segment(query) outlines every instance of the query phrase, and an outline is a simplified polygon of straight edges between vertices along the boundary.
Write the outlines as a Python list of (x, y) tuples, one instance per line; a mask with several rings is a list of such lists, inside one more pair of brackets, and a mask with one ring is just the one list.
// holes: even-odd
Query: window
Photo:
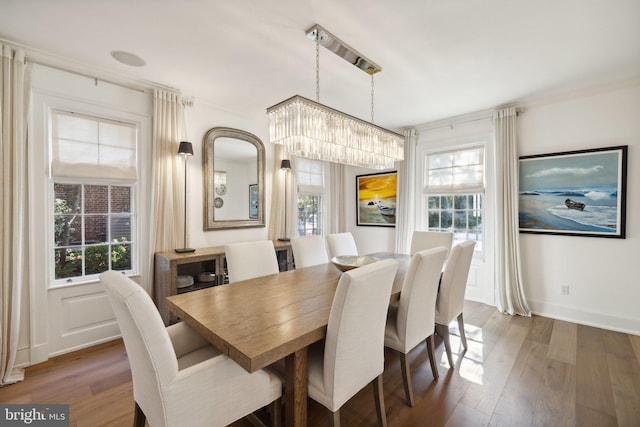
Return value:
[(322, 162), (309, 159), (296, 157), (294, 161), (295, 163), (296, 178), (298, 186), (297, 211), (297, 229), (296, 233), (298, 236), (319, 235), (323, 235), (323, 206), (324, 184), (324, 167)]
[(477, 242), (476, 250), (482, 250), (482, 227), (484, 183), (484, 151), (482, 146), (434, 153), (427, 153), (426, 158), (426, 170), (424, 182), (424, 203), (426, 215), (425, 221), (430, 231), (454, 231), (454, 242), (473, 240)]
[(108, 269), (119, 270), (131, 273), (135, 271), (136, 248), (135, 231), (136, 142), (137, 129), (135, 125), (53, 109), (51, 113), (51, 168), (53, 195), (52, 219), (54, 239), (53, 252), (54, 266), (53, 277), (54, 283), (70, 283), (89, 279)]

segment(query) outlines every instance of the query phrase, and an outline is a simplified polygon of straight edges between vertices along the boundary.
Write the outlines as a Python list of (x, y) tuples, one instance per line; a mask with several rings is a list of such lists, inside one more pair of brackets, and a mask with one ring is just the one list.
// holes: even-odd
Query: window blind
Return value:
[(450, 194), (473, 193), (483, 192), (484, 186), (484, 151), (483, 147), (468, 148), (434, 153), (430, 153), (426, 155), (426, 171), (424, 192), (434, 194)]
[(55, 178), (75, 178), (104, 179), (134, 182), (137, 178), (137, 155), (136, 151), (137, 129), (135, 124), (120, 122), (76, 113), (57, 110), (51, 110), (51, 175)]
[(323, 164), (321, 161), (298, 157), (295, 157), (295, 169), (298, 191), (299, 193), (312, 194), (320, 194), (324, 192), (324, 183)]

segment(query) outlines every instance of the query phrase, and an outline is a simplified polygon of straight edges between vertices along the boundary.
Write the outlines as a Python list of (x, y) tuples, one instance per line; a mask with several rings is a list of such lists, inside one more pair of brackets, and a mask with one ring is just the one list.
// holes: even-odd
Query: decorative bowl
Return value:
[(352, 269), (376, 262), (381, 260), (383, 258), (379, 258), (370, 256), (362, 256), (344, 255), (331, 258), (331, 262), (335, 267), (344, 272)]
[(188, 287), (194, 284), (194, 280), (193, 276), (187, 275), (181, 275), (177, 277), (177, 288), (179, 289), (183, 288)]
[(216, 282), (216, 274), (213, 272), (201, 272), (198, 276), (198, 281), (204, 283)]

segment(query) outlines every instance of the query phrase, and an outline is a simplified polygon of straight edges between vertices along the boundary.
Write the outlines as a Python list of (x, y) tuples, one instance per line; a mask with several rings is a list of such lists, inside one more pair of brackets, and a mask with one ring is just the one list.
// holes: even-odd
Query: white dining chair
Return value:
[(442, 275), (436, 306), (435, 320), (437, 331), (443, 338), (450, 367), (454, 367), (449, 334), (449, 324), (455, 319), (457, 319), (461, 341), (464, 349), (467, 350), (467, 343), (464, 328), (463, 313), (464, 299), (468, 276), (475, 246), (475, 241), (466, 241), (456, 245), (452, 248)]
[(324, 236), (299, 236), (291, 238), (291, 246), (296, 268), (302, 268), (327, 263), (329, 262)]
[(447, 254), (451, 249), (453, 241), (453, 232), (423, 231), (415, 230), (412, 235), (410, 250), (410, 254), (412, 255), (419, 251), (439, 247), (445, 247), (447, 250)]
[(348, 400), (369, 383), (373, 384), (376, 407), (379, 425), (386, 426), (383, 386), (384, 352), (384, 332), (388, 306), (394, 279), (398, 266), (397, 260), (385, 259), (344, 273), (340, 277), (330, 312), (325, 341), (311, 346), (308, 352), (308, 395), (330, 411), (330, 425), (340, 426), (340, 409)]
[(407, 404), (412, 407), (414, 402), (408, 354), (417, 345), (426, 340), (428, 354), (434, 379), (438, 379), (439, 375), (436, 363), (434, 349), (434, 336), (435, 310), (439, 279), (448, 250), (444, 247), (440, 247), (417, 252), (413, 255), (403, 282), (400, 300), (389, 307), (385, 332), (385, 346), (400, 353), (401, 368)]
[(268, 240), (256, 241), (228, 244), (224, 246), (229, 279), (229, 283), (279, 273), (279, 268), (274, 246), (272, 241)]
[(196, 332), (182, 322), (165, 328), (159, 313), (147, 292), (140, 286), (120, 272), (106, 271), (99, 276), (114, 312), (122, 334), (131, 369), (135, 405), (134, 426), (144, 426), (146, 418), (152, 427), (195, 426), (225, 426), (271, 403), (272, 422), (280, 424), (280, 399), (282, 391), (282, 382), (278, 376), (266, 370), (249, 373), (226, 355), (220, 353)]
[(345, 255), (359, 255), (355, 240), (351, 232), (347, 232), (340, 233), (328, 234), (326, 238), (329, 258)]

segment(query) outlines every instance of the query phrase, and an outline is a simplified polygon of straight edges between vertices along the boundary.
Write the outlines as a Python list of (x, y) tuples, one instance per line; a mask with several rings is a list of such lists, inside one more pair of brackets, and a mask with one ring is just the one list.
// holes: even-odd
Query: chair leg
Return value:
[(445, 346), (445, 348), (447, 355), (450, 368), (453, 368), (454, 366), (450, 341), (449, 326), (447, 325), (439, 325)]
[(339, 409), (334, 412), (329, 412), (329, 423), (330, 427), (340, 427), (340, 409)]
[(378, 418), (378, 423), (379, 427), (386, 427), (387, 425), (385, 406), (384, 401), (383, 378), (383, 374), (380, 374), (377, 378), (373, 380), (374, 396), (375, 401), (376, 405), (376, 410)]
[(136, 427), (145, 427), (146, 417), (144, 413), (136, 401), (135, 404), (134, 415), (134, 419), (133, 426)]
[(461, 312), (457, 318), (458, 322), (459, 330), (460, 335), (462, 344), (464, 349), (467, 350), (467, 344), (465, 332), (464, 328), (463, 313)]
[(409, 359), (408, 354), (404, 353), (400, 353), (401, 370), (402, 372), (403, 382), (408, 406), (413, 407), (414, 401), (411, 381)]
[(282, 400), (283, 399), (279, 398), (275, 400), (274, 400), (270, 406), (271, 406), (271, 422), (273, 427), (281, 427), (282, 423), (282, 417), (281, 410)]
[(434, 352), (435, 346), (434, 336), (432, 333), (426, 340), (428, 357), (429, 357), (431, 367), (433, 376), (436, 381), (439, 377), (439, 372), (437, 366), (435, 355), (435, 350)]

